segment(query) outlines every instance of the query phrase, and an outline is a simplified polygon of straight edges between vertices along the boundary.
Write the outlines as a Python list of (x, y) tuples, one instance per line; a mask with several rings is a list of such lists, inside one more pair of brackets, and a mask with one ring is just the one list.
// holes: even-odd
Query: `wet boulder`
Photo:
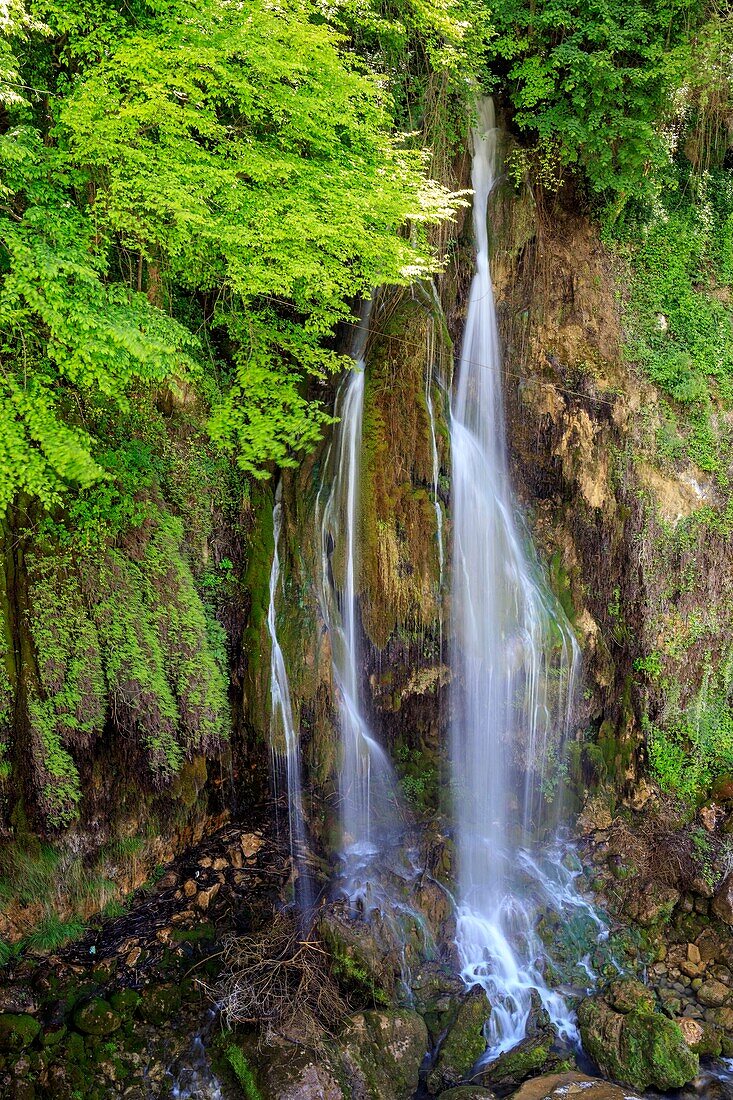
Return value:
[(677, 1022), (690, 1049), (695, 1053), (701, 1056), (707, 1056), (718, 1057), (722, 1050), (722, 1036), (719, 1028), (711, 1022), (690, 1017), (679, 1017)]
[(326, 910), (318, 924), (318, 934), (333, 959), (333, 972), (339, 984), (347, 993), (365, 998), (372, 1003), (389, 1003), (396, 986), (399, 974), (398, 968), (400, 945), (393, 942), (393, 938), (381, 922), (376, 919), (369, 921), (351, 916), (344, 906), (335, 905)]
[(578, 1022), (585, 1051), (604, 1074), (612, 1079), (642, 1090), (654, 1087), (663, 1091), (684, 1086), (695, 1077), (699, 1067), (699, 1057), (689, 1048), (679, 1024), (650, 1008), (647, 1001), (643, 1001), (629, 1011), (620, 1011), (601, 997), (591, 997), (582, 1002), (578, 1010)]
[(485, 992), (481, 987), (474, 987), (459, 1002), (446, 1036), (440, 1047), (435, 1064), (428, 1077), (428, 1084), (431, 1091), (437, 1093), (457, 1084), (468, 1077), (475, 1063), (486, 1050), (484, 1027), (491, 1011), (491, 1007)]
[(543, 1072), (570, 1068), (573, 1063), (558, 1049), (556, 1033), (550, 1022), (548, 1014), (542, 1007), (536, 994), (533, 994), (533, 1005), (524, 1038), (515, 1046), (487, 1065), (476, 1077), (477, 1082), (505, 1096), (529, 1078), (534, 1077)]
[(409, 1010), (366, 1011), (352, 1017), (338, 1045), (341, 1061), (349, 1086), (347, 1094), (355, 1100), (411, 1100), (418, 1086), (420, 1069), (428, 1047), (428, 1033), (424, 1020), (416, 1012)]

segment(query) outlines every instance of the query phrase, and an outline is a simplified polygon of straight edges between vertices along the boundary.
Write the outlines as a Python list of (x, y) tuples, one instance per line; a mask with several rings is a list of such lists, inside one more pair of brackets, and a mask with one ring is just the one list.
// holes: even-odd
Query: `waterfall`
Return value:
[[(533, 908), (519, 879), (519, 856), (540, 824), (542, 797), (535, 794), (568, 728), (579, 649), (563, 612), (544, 585), (538, 567), (526, 550), (511, 494), (505, 438), (500, 349), (489, 262), (487, 202), (495, 180), (497, 134), (492, 101), (480, 104), (478, 124), (473, 133), (473, 215), (477, 254), (451, 417), (453, 540), (454, 687), (452, 701), (452, 751), (459, 861), (457, 943), (464, 981), (484, 986), (493, 1008), (486, 1030), (489, 1060), (515, 1045), (524, 1036), (535, 990), (560, 1032), (570, 1037), (575, 1031), (562, 997), (548, 989), (541, 974), (542, 947), (534, 931)], [(523, 785), (515, 780), (520, 763), (527, 777)]]
[(340, 742), (339, 793), (344, 889), (348, 896), (369, 910), (375, 884), (369, 873), (370, 862), (385, 844), (394, 839), (397, 831), (397, 801), (394, 776), (389, 758), (372, 734), (362, 708), (360, 688), (361, 654), (357, 592), (359, 561), (360, 486), (362, 429), (365, 384), (364, 363), (369, 315), (367, 311), (359, 327), (353, 350), (354, 368), (345, 377), (338, 390), (335, 406), (337, 423), (327, 464), (331, 487), (323, 509), (317, 507), (322, 552), (321, 605), (331, 641), (333, 678), (338, 693)]
[(287, 797), (289, 840), (294, 872), (295, 905), (302, 911), (309, 912), (313, 906), (312, 884), (305, 864), (305, 834), (303, 810), (299, 736), (295, 728), (289, 682), (283, 653), (278, 638), (276, 624), (276, 596), (280, 580), (279, 544), (282, 524), (282, 482), (279, 482), (275, 495), (273, 514), (274, 549), (270, 575), (267, 625), (271, 643), (271, 669), (270, 680), (271, 702), (271, 720), (270, 739), (273, 762), (273, 773), (276, 796), (280, 783), (280, 778), (284, 773)]

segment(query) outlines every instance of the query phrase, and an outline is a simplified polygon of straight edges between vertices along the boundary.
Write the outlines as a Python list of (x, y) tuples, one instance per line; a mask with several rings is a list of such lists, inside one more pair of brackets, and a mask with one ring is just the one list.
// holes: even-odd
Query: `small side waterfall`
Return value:
[(341, 758), (339, 770), (339, 788), (345, 892), (355, 901), (360, 900), (369, 909), (370, 884), (367, 866), (380, 849), (394, 837), (398, 829), (396, 785), (390, 760), (371, 733), (363, 713), (360, 692), (360, 653), (357, 592), (359, 542), (359, 511), (362, 429), (365, 384), (364, 359), (368, 330), (368, 313), (360, 325), (352, 354), (356, 366), (341, 382), (334, 411), (338, 419), (327, 467), (332, 482), (323, 510), (318, 509), (322, 555), (322, 608), (331, 639), (334, 682), (338, 692)]
[[(512, 499), (505, 440), (501, 356), (490, 271), (487, 220), (488, 198), (495, 181), (496, 139), (493, 105), (489, 99), (481, 104), (473, 140), (474, 229), (477, 249), (476, 270), (471, 289), (451, 425), (453, 465), (453, 559), (454, 673), (452, 739), (459, 866), (457, 942), (464, 980), (485, 987), (493, 1007), (487, 1029), (488, 1059), (514, 1046), (524, 1036), (535, 990), (561, 1033), (574, 1035), (574, 1027), (561, 997), (547, 988), (541, 973), (542, 947), (534, 931), (532, 904), (523, 900), (527, 889), (520, 881), (519, 855), (539, 825), (540, 798), (535, 797), (554, 743), (562, 741), (569, 723), (579, 649), (563, 612), (544, 585), (538, 569), (525, 550)], [(528, 776), (523, 791), (515, 777), (522, 769)]]
[(274, 550), (270, 575), (267, 625), (271, 643), (271, 669), (270, 680), (271, 702), (271, 734), (270, 738), (276, 796), (283, 775), (287, 794), (289, 839), (294, 872), (295, 905), (300, 911), (310, 911), (313, 906), (313, 890), (305, 862), (305, 836), (300, 758), (300, 744), (294, 721), (289, 681), (282, 649), (278, 639), (276, 623), (276, 597), (280, 579), (279, 545), (282, 523), (282, 482), (278, 482), (273, 511)]

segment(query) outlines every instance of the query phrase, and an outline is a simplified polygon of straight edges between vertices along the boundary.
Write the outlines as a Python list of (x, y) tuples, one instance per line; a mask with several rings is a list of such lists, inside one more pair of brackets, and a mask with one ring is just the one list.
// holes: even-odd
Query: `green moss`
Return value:
[(245, 1100), (263, 1100), (262, 1094), (257, 1085), (255, 1075), (243, 1051), (237, 1045), (231, 1044), (225, 1048), (225, 1054), (228, 1062), (235, 1075), (237, 1080), (243, 1091)]

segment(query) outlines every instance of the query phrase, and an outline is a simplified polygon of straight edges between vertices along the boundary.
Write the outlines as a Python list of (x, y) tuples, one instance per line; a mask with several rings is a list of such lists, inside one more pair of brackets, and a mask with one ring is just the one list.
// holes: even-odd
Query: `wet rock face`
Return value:
[[(647, 998), (640, 998), (634, 1007), (620, 1011), (602, 997), (592, 997), (582, 1002), (578, 1010), (578, 1021), (584, 1048), (603, 1073), (612, 1079), (642, 1090), (654, 1087), (663, 1090), (682, 1087), (694, 1078), (699, 1068), (699, 1057), (689, 1048), (682, 1030), (677, 1023), (654, 1011)], [(615, 1004), (634, 1005), (633, 983), (627, 983), (627, 988), (621, 996), (613, 996)]]

